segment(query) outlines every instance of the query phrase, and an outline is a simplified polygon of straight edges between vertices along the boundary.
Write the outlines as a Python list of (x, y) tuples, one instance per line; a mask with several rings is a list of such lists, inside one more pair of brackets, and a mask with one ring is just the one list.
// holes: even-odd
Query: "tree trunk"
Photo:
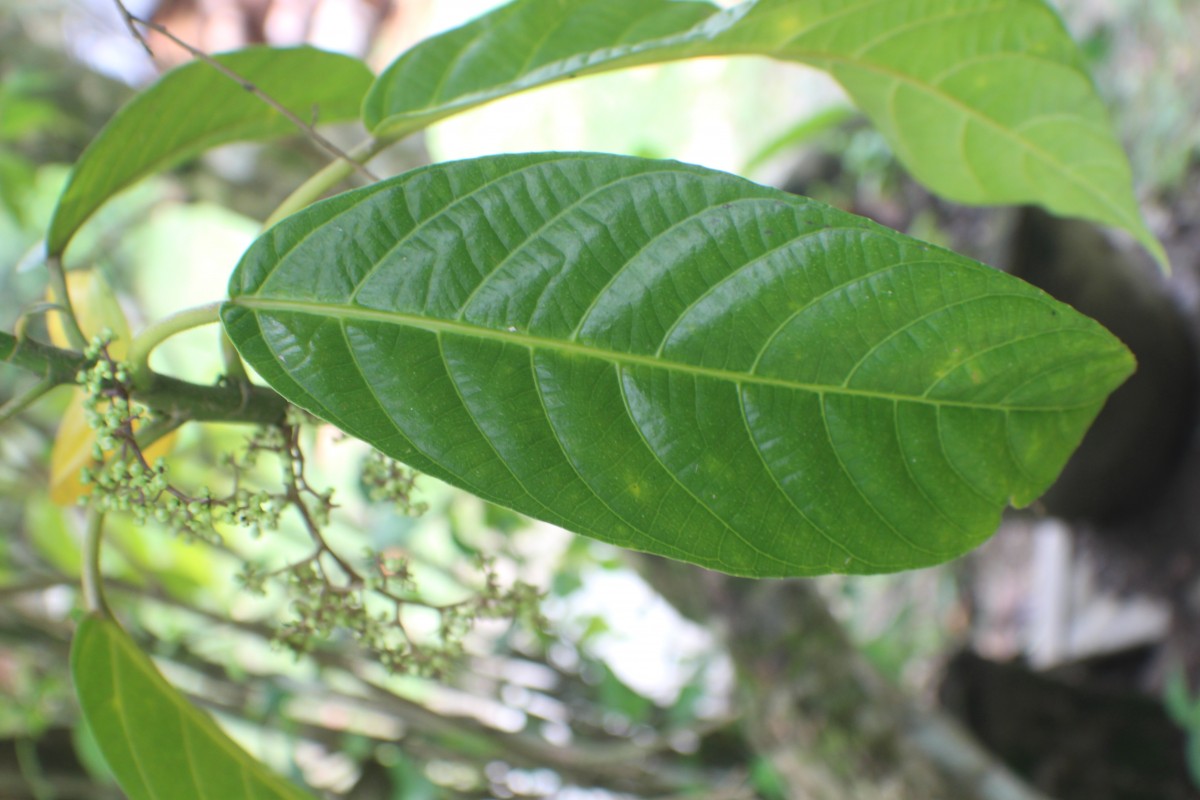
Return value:
[(723, 631), (737, 671), (745, 739), (756, 755), (766, 761), (779, 780), (779, 796), (810, 800), (1044, 800), (996, 763), (955, 724), (932, 710), (920, 708), (879, 674), (849, 640), (810, 581), (737, 579), (659, 558), (642, 558), (642, 575), (689, 619), (712, 622)]

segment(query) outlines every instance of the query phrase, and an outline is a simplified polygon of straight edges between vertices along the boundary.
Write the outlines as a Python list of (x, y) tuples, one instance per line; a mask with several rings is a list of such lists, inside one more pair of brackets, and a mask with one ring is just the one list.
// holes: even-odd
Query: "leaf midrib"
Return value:
[(376, 322), (424, 330), (436, 334), (449, 334), (589, 358), (619, 365), (664, 370), (741, 385), (747, 384), (810, 392), (821, 396), (832, 395), (860, 397), (896, 403), (904, 402), (936, 407), (973, 409), (994, 412), (1066, 412), (1095, 406), (1094, 400), (1071, 405), (1010, 405), (953, 400), (939, 400), (926, 397), (811, 383), (665, 360), (660, 357), (615, 351), (591, 345), (539, 336), (518, 330), (510, 331), (470, 324), (459, 320), (449, 320), (396, 311), (384, 311), (336, 303), (262, 298), (251, 295), (242, 295), (230, 299), (227, 303), (254, 312), (276, 312), (304, 314), (343, 321)]

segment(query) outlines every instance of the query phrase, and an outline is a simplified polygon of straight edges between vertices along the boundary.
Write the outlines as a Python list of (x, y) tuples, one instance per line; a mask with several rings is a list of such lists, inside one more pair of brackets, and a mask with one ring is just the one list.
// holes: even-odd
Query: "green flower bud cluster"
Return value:
[(372, 595), (372, 588), (365, 583), (340, 586), (331, 583), (316, 557), (289, 567), (284, 574), (289, 593), (293, 599), (291, 607), (292, 615), (276, 632), (276, 643), (298, 655), (309, 652), (319, 643), (333, 640), (346, 633), (374, 655), (382, 664), (394, 671), (417, 672), (415, 655), (420, 652), (406, 637), (394, 618), (378, 608), (381, 604)]
[[(542, 630), (546, 625), (539, 612), (541, 594), (530, 585), (519, 581), (504, 588), (491, 562), (482, 562), (484, 581), (477, 593), (456, 603), (439, 606), (422, 600), (407, 558), (370, 552), (365, 555), (374, 563), (375, 573), (363, 579), (353, 576), (348, 584), (334, 585), (317, 555), (282, 571), (292, 599), (291, 616), (277, 631), (275, 642), (299, 656), (309, 652), (319, 644), (347, 636), (371, 653), (375, 660), (391, 672), (441, 678), (462, 660), (466, 648), (464, 643), (476, 620), (487, 618), (520, 620)], [(415, 640), (404, 627), (405, 613), (410, 609), (437, 616), (437, 629), (432, 635)], [(240, 578), (250, 591), (263, 589), (268, 574), (259, 567), (248, 567)]]
[(406, 557), (387, 553), (378, 553), (368, 550), (365, 555), (374, 563), (375, 573), (367, 578), (367, 585), (377, 591), (394, 594), (405, 593), (415, 593), (417, 589), (416, 581), (411, 569), (410, 561)]
[[(134, 436), (135, 424), (147, 416), (146, 410), (130, 401), (127, 370), (123, 365), (112, 360), (107, 353), (107, 337), (96, 337), (85, 354), (93, 363), (76, 377), (86, 394), (85, 417), (97, 436), (91, 452), (94, 465), (81, 471), (81, 480), (92, 485), (92, 492), (82, 500), (103, 512), (121, 511), (131, 513), (138, 524), (155, 521), (187, 537), (218, 543), (219, 538), (214, 526), (222, 524), (253, 528), (257, 534), (263, 529), (276, 529), (288, 502), (285, 494), (237, 488), (226, 497), (214, 497), (210, 490), (202, 489), (193, 497), (170, 485), (166, 464), (160, 458), (152, 465), (148, 464)], [(251, 462), (260, 448), (282, 449), (286, 444), (278, 429), (263, 429), (247, 450), (246, 461)], [(231, 459), (236, 479), (242, 466)]]
[(285, 505), (281, 498), (264, 490), (252, 492), (241, 488), (227, 496), (216, 498), (206, 488), (200, 490), (195, 497), (181, 496), (175, 493), (164, 494), (153, 512), (153, 519), (184, 535), (211, 538), (215, 536), (215, 525), (225, 525), (251, 528), (257, 536), (263, 529), (272, 530), (278, 529), (280, 517)]
[(94, 466), (84, 468), (81, 472), (81, 481), (92, 485), (93, 489), (90, 498), (82, 499), (101, 512), (121, 511), (133, 513), (139, 523), (144, 523), (149, 517), (154, 503), (168, 488), (166, 465), (161, 458), (148, 468), (141, 460), (122, 455), (105, 462), (101, 453)]
[(235, 579), (244, 590), (254, 595), (265, 596), (267, 591), (267, 583), (273, 576), (262, 564), (251, 562), (245, 562)]
[(392, 504), (399, 513), (410, 516), (418, 516), (429, 510), (425, 502), (414, 502), (412, 497), (418, 472), (376, 450), (371, 450), (363, 465), (361, 479), (369, 499), (374, 502), (386, 502)]
[(504, 585), (496, 568), (494, 559), (481, 558), (477, 564), (484, 577), (483, 585), (476, 594), (464, 601), (444, 609), (441, 621), (441, 634), (443, 638), (461, 638), (478, 619), (507, 619), (522, 623), (536, 630), (544, 630), (548, 625), (540, 611), (542, 594), (535, 586), (516, 579), (509, 586)]
[[(333, 489), (314, 489), (305, 478), (305, 458), (300, 446), (299, 426), (312, 422), (302, 411), (292, 411), (283, 426), (258, 428), (239, 453), (226, 455), (221, 461), (234, 478), (232, 492), (218, 497), (206, 488), (191, 496), (172, 485), (162, 458), (149, 465), (134, 436), (135, 424), (148, 412), (131, 402), (127, 371), (109, 357), (102, 339), (89, 348), (90, 367), (80, 372), (79, 381), (87, 392), (86, 414), (97, 438), (93, 464), (82, 477), (93, 486), (89, 501), (103, 511), (127, 511), (140, 525), (153, 520), (185, 536), (218, 543), (217, 526), (249, 527), (256, 535), (279, 528), (282, 512), (294, 508), (315, 545), (312, 555), (275, 571), (247, 562), (237, 579), (247, 592), (263, 595), (269, 584), (281, 582), (290, 600), (290, 615), (276, 632), (276, 642), (300, 656), (319, 644), (345, 637), (356, 641), (390, 671), (441, 677), (463, 657), (465, 638), (476, 620), (483, 618), (518, 618), (537, 621), (538, 593), (524, 582), (503, 588), (491, 562), (482, 564), (484, 583), (473, 596), (442, 607), (423, 600), (407, 557), (369, 552), (363, 569), (337, 555), (323, 537), (333, 506)], [(416, 473), (398, 462), (374, 451), (363, 465), (362, 482), (372, 500), (392, 503), (405, 514), (420, 514), (426, 507), (413, 501)], [(246, 488), (245, 479), (255, 470), (264, 451), (279, 460), (281, 486), (274, 491)], [(435, 614), (436, 631), (415, 641), (404, 627), (410, 613)]]
[(106, 452), (114, 450), (124, 440), (131, 436), (133, 422), (145, 414), (145, 410), (130, 401), (126, 389), (129, 377), (126, 367), (108, 357), (106, 349), (112, 334), (106, 331), (104, 335), (94, 338), (85, 353), (91, 365), (76, 374), (76, 381), (85, 392), (84, 412), (86, 421), (97, 435), (91, 454), (94, 461), (103, 462)]
[(124, 365), (113, 360), (106, 351), (112, 335), (106, 332), (92, 340), (85, 353), (91, 364), (77, 374), (76, 379), (85, 393), (83, 408), (86, 421), (95, 434), (91, 450), (92, 465), (81, 469), (80, 481), (92, 485), (92, 492), (80, 500), (103, 512), (130, 512), (139, 524), (154, 518), (163, 519), (164, 509), (158, 503), (169, 491), (166, 465), (160, 458), (152, 465), (147, 463), (134, 438), (135, 425), (148, 415), (146, 409), (130, 401), (128, 386), (129, 376)]

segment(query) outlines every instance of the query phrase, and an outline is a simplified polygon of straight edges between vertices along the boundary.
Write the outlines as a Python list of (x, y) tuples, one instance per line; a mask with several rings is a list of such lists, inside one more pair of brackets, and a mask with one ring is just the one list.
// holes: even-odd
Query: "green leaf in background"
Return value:
[(767, 143), (749, 157), (741, 171), (748, 176), (775, 157), (795, 149), (840, 126), (847, 121), (854, 118), (857, 112), (849, 107), (837, 105), (825, 109), (797, 123)]
[(52, 100), (55, 78), (49, 71), (17, 67), (6, 72), (0, 86), (0, 142), (18, 141), (47, 133), (52, 130), (71, 126), (73, 122)]
[(1166, 267), (1165, 253), (1143, 220), (1132, 191), (1130, 169), (1077, 48), (1054, 11), (1041, 0), (854, 0), (747, 0), (725, 11), (707, 3), (675, 0), (518, 0), (464, 26), (421, 43), (395, 61), (376, 81), (364, 103), (364, 120), (376, 134), (399, 135), (500, 97), (568, 78), (631, 66), (699, 56), (759, 55), (807, 64), (829, 72), (882, 132), (904, 165), (930, 189), (954, 201), (977, 204), (1037, 203), (1058, 214), (1083, 217), (1127, 230)]
[(1097, 324), (1015, 278), (832, 208), (718, 172), (671, 162), (591, 154), (534, 154), (491, 157), (430, 167), (325, 201), (280, 223), (254, 243), (234, 273), (222, 320), (245, 359), (285, 397), (403, 462), (495, 502), (595, 538), (737, 574), (758, 576), (893, 571), (952, 559), (990, 535), (1007, 503), (1029, 504), (1049, 485), (1105, 400), (1133, 369), (1129, 352)]
[(233, 742), (207, 714), (191, 705), (160, 673), (115, 621), (92, 615), (84, 619), (77, 630), (71, 653), (71, 668), (81, 708), (92, 733), (121, 788), (131, 800), (210, 800), (214, 798), (313, 800), (312, 796), (277, 776)]
[(394, 61), (373, 84), (363, 105), (364, 123), (376, 134), (396, 136), (424, 128), (432, 122), (494, 99), (559, 80), (635, 65), (704, 54), (705, 35), (728, 29), (730, 23), (711, 3), (670, 0), (517, 0), (460, 27), (421, 42)]
[[(110, 197), (139, 179), (224, 143), (278, 137), (298, 132), (294, 124), (244, 87), (204, 62), (191, 62), (170, 72), (123, 107), (95, 137), (79, 159), (63, 191), (49, 228), (47, 248), (50, 255), (60, 255), (80, 226)], [(307, 122), (314, 124), (355, 120), (373, 76), (364, 64), (353, 57), (306, 47), (287, 49), (252, 47), (215, 58)]]

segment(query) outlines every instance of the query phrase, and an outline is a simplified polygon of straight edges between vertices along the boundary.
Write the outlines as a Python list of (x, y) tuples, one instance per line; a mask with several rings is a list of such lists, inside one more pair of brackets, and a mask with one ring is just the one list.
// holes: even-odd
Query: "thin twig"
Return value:
[(278, 101), (262, 90), (256, 85), (207, 53), (179, 38), (163, 25), (140, 18), (129, 11), (121, 0), (113, 0), (127, 25), (144, 48), (153, 55), (145, 39), (136, 29), (136, 24), (155, 31), (218, 71), (267, 104), (295, 125), (316, 144), (338, 159), (346, 162), (371, 182), (376, 182), (380, 180), (363, 164), (355, 160)]
[(396, 142), (392, 139), (380, 139), (374, 138), (356, 147), (349, 161), (340, 160), (329, 163), (290, 194), (268, 217), (263, 224), (263, 229), (268, 229), (284, 218), (306, 207), (317, 200), (325, 193), (340, 183), (351, 174), (353, 166), (370, 162), (375, 156)]
[(152, 49), (142, 33), (137, 28), (135, 22), (135, 18), (128, 10), (124, 4), (123, 0), (114, 0), (121, 16), (130, 34), (142, 47), (150, 58), (153, 60), (155, 55)]

